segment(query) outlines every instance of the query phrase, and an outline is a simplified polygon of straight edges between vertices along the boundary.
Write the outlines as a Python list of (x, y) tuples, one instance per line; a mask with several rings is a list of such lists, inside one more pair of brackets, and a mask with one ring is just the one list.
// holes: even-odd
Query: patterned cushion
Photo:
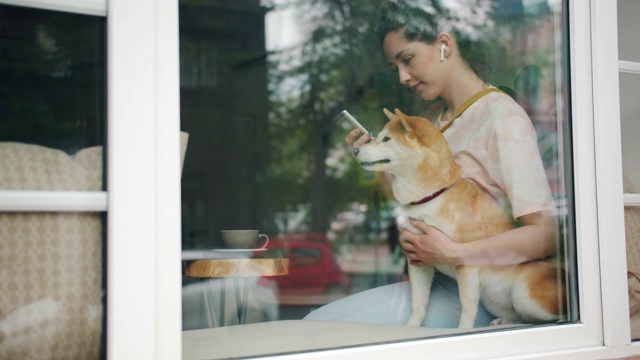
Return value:
[(0, 359), (99, 359), (102, 313), (102, 252), (101, 215), (93, 213), (1, 213), (0, 218), (0, 316)]
[(69, 190), (88, 191), (93, 190), (97, 191), (102, 190), (102, 147), (93, 147), (81, 150), (73, 157), (60, 150), (48, 148), (36, 145), (10, 142), (0, 143), (0, 190)]

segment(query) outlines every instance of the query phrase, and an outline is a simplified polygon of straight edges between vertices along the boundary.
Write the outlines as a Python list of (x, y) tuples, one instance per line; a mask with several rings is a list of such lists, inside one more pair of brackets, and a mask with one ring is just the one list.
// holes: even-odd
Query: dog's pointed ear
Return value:
[(411, 132), (411, 128), (407, 122), (406, 120), (407, 116), (398, 109), (396, 107), (395, 111), (397, 119), (398, 118), (401, 125), (403, 129), (406, 133), (410, 133)]
[(392, 113), (388, 110), (385, 108), (383, 108), (383, 111), (385, 115), (386, 115), (390, 122), (396, 118), (396, 115)]

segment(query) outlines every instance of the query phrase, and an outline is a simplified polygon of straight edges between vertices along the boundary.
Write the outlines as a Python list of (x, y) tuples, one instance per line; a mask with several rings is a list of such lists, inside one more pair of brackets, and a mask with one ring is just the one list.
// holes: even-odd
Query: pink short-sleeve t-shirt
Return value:
[[(467, 109), (444, 133), (457, 162), (461, 165), (464, 177), (470, 179), (490, 194), (516, 218), (539, 211), (553, 211), (555, 206), (539, 153), (536, 132), (526, 112), (510, 97), (504, 93), (493, 92), (482, 97)], [(438, 118), (435, 125), (442, 127), (445, 123)]]

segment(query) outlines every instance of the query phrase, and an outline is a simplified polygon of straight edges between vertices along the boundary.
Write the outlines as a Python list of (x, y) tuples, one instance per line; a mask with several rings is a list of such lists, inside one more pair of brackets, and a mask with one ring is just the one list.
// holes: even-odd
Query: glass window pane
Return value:
[(0, 359), (100, 359), (103, 329), (102, 226), (102, 215), (93, 213), (0, 213), (0, 333), (2, 337), (0, 343)]
[(99, 17), (0, 5), (0, 16), (0, 96), (0, 141), (28, 143), (58, 149), (71, 155), (83, 148), (104, 144), (105, 128), (105, 19)]
[(640, 154), (640, 145), (637, 140), (640, 133), (640, 105), (636, 100), (634, 92), (640, 85), (640, 74), (620, 73), (620, 90), (622, 138), (623, 171), (633, 185), (636, 187), (640, 186), (640, 168), (637, 161), (637, 154)]
[(618, 51), (620, 60), (636, 62), (640, 62), (640, 47), (636, 46), (637, 42), (637, 36), (640, 26), (636, 21), (640, 15), (640, 8), (634, 0), (618, 0), (618, 26), (619, 46)]
[[(631, 339), (640, 339), (640, 295), (640, 197), (638, 192), (640, 188), (640, 167), (637, 162), (637, 157), (640, 152), (640, 147), (637, 140), (640, 135), (640, 107), (634, 94), (640, 85), (640, 74), (625, 70), (620, 73), (620, 97), (622, 152), (625, 200), (625, 225), (627, 252), (627, 261), (631, 323)], [(629, 61), (630, 65), (640, 69), (640, 49), (637, 45), (637, 34), (640, 29), (637, 18), (640, 13), (640, 4), (632, 1), (618, 1), (618, 44), (620, 60)]]
[[(99, 191), (103, 189), (103, 153), (105, 118), (105, 18), (0, 5), (0, 126), (0, 190), (36, 190)], [(53, 212), (0, 212), (0, 359), (104, 359), (104, 339), (103, 217), (101, 213)]]
[[(360, 328), (376, 324), (395, 325), (373, 337), (352, 336), (333, 343), (305, 342), (309, 349), (365, 344), (416, 337), (405, 325), (409, 317), (410, 299), (407, 261), (398, 242), (401, 206), (390, 176), (362, 169), (344, 140), (353, 126), (346, 119), (336, 124), (331, 120), (345, 109), (376, 135), (389, 123), (382, 110), (399, 108), (405, 113), (439, 120), (443, 103), (406, 87), (403, 69), (424, 83), (412, 89), (428, 88), (434, 74), (410, 68), (419, 55), (414, 52), (386, 58), (376, 32), (383, 1), (341, 2), (239, 1), (230, 6), (227, 2), (180, 0), (181, 102), (182, 129), (191, 135), (182, 179), (184, 267), (191, 268), (197, 258), (209, 261), (211, 281), (206, 277), (185, 276), (183, 282), (183, 329), (188, 337), (196, 329), (244, 324), (224, 331), (253, 332), (265, 321), (281, 327), (300, 326), (298, 335), (314, 331), (311, 320), (327, 320), (323, 326), (345, 326), (340, 320), (349, 320)], [(571, 150), (566, 55), (566, 6), (564, 2), (494, 0), (473, 2), (474, 15), (455, 5), (436, 18), (445, 20), (439, 26), (452, 26), (460, 31), (438, 41), (456, 41), (443, 49), (443, 63), (456, 57), (449, 52), (462, 48), (485, 59), (474, 68), (490, 84), (504, 92), (486, 96), (509, 103), (526, 129), (524, 146), (530, 159), (517, 161), (519, 170), (504, 173), (529, 174), (536, 179), (535, 211), (504, 201), (508, 214), (519, 217), (544, 209), (552, 210), (557, 225), (546, 225), (556, 235), (535, 256), (560, 255), (563, 272), (550, 268), (551, 289), (565, 291), (568, 297), (553, 297), (554, 306), (562, 307), (561, 323), (579, 319), (575, 279)], [(257, 229), (271, 238), (265, 249), (225, 249), (218, 233), (225, 229)], [(445, 317), (447, 301), (431, 300), (430, 307), (438, 324), (417, 338), (455, 332), (461, 314), (458, 308)], [(253, 260), (286, 259), (287, 274), (259, 276), (264, 269)], [(487, 176), (496, 181), (484, 187), (496, 197), (506, 200), (510, 180), (495, 179), (489, 168)], [(439, 273), (435, 285), (454, 300), (458, 299), (456, 282)], [(244, 356), (249, 349), (221, 350), (225, 345), (212, 340), (217, 348), (206, 356)], [(411, 42), (430, 46), (432, 66), (437, 68), (441, 51), (435, 39)], [(496, 315), (483, 308), (475, 330), (485, 332)], [(245, 278), (227, 270), (243, 265), (254, 266), (256, 276)], [(466, 116), (462, 116), (444, 134), (451, 145)], [(273, 351), (292, 351), (285, 338), (273, 338)], [(438, 12), (427, 0), (411, 10), (417, 14)], [(399, 140), (386, 131), (376, 140), (382, 144)], [(455, 157), (473, 179), (460, 148)], [(207, 329), (214, 340), (221, 329)]]

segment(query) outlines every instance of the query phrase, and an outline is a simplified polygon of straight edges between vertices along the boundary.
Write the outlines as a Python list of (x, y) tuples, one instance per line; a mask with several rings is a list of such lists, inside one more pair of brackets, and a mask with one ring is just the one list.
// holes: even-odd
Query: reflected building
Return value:
[(265, 15), (269, 9), (261, 5), (259, 0), (213, 1), (181, 0), (180, 5), (180, 22), (181, 130), (191, 133), (182, 180), (183, 248), (215, 247), (218, 243), (218, 231), (222, 229), (261, 228), (263, 215), (259, 213), (265, 206), (259, 203), (260, 193), (268, 190), (259, 186), (259, 179), (268, 157), (267, 137), (268, 127), (267, 119), (269, 108), (267, 84), (267, 54), (265, 44)]

